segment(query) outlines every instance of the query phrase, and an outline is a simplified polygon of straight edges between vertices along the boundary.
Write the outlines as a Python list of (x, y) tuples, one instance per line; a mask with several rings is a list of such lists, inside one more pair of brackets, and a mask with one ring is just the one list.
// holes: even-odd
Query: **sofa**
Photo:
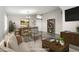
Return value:
[(0, 43), (0, 48), (3, 49), (3, 52), (46, 52), (46, 50), (39, 46), (36, 46), (41, 43), (34, 43), (34, 41), (24, 42), (23, 40), (19, 45), (18, 43), (15, 35), (13, 34), (15, 33), (9, 33), (9, 35), (8, 33)]

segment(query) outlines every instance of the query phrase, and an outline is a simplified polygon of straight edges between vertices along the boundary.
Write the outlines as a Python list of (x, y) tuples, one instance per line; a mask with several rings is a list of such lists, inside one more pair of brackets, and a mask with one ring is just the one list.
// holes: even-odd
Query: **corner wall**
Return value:
[(5, 7), (0, 7), (0, 42), (4, 36), (6, 31), (5, 30), (5, 18), (6, 14), (4, 8)]

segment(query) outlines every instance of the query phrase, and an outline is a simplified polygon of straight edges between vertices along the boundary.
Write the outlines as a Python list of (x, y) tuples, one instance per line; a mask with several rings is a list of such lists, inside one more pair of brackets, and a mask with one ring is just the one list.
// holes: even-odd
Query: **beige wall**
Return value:
[(63, 11), (59, 8), (55, 9), (55, 10), (50, 12), (43, 15), (42, 26), (42, 31), (48, 32), (47, 31), (47, 20), (49, 19), (53, 19), (54, 17), (55, 21), (55, 33), (60, 34), (60, 33), (62, 30), (62, 15), (61, 11)]
[[(13, 20), (11, 21), (15, 22), (17, 28), (21, 27), (20, 26), (20, 20), (22, 19), (26, 19), (26, 15), (8, 15), (8, 20)], [(34, 24), (36, 19), (35, 16), (31, 16), (30, 20), (29, 18), (30, 24), (30, 26), (33, 27), (36, 25)]]
[(66, 7), (61, 7), (62, 9), (62, 13), (63, 11), (62, 15), (63, 19), (62, 17), (63, 21), (63, 31), (69, 31), (76, 32), (76, 27), (79, 26), (79, 21), (72, 21), (66, 22), (65, 19), (65, 10), (71, 8), (75, 6), (64, 6)]

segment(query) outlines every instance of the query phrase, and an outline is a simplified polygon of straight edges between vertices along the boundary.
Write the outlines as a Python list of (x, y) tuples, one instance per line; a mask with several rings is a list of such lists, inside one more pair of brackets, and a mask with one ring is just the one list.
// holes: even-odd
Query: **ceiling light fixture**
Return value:
[(42, 19), (42, 16), (40, 15), (36, 15), (37, 20), (38, 19)]

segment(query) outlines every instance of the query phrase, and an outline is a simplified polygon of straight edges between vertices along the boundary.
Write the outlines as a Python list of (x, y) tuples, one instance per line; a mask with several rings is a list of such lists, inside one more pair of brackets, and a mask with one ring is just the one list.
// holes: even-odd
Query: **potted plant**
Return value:
[(15, 26), (13, 22), (11, 21), (9, 21), (9, 33), (13, 32), (15, 30)]
[(64, 45), (64, 38), (60, 37), (59, 38), (60, 44), (63, 45)]

